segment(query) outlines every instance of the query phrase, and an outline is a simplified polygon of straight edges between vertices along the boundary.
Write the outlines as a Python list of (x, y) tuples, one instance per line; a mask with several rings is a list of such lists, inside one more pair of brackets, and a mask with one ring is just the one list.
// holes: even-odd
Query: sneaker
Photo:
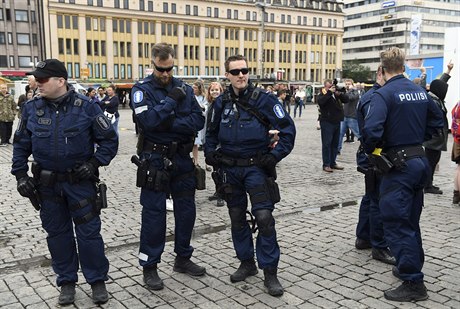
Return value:
[(75, 299), (75, 282), (70, 282), (72, 283), (64, 283), (61, 287), (61, 289), (58, 301), (59, 305), (63, 306), (73, 304)]
[(177, 255), (175, 261), (174, 265), (173, 270), (177, 272), (184, 273), (188, 274), (192, 276), (202, 276), (206, 273), (206, 269), (204, 267), (200, 266), (199, 266), (190, 260), (190, 258), (181, 257)]
[(330, 173), (331, 173), (334, 171), (330, 168), (332, 167), (326, 166), (324, 168), (323, 166), (323, 171)]
[(106, 289), (106, 286), (104, 281), (97, 281), (97, 282), (91, 285), (92, 293), (92, 299), (94, 304), (103, 304), (107, 302), (108, 300), (108, 293)]
[(166, 199), (166, 210), (169, 211), (173, 211), (174, 209), (173, 200), (171, 199)]
[(389, 300), (401, 302), (421, 301), (428, 299), (427, 289), (426, 288), (423, 281), (420, 282), (404, 281), (398, 288), (384, 292), (384, 297)]

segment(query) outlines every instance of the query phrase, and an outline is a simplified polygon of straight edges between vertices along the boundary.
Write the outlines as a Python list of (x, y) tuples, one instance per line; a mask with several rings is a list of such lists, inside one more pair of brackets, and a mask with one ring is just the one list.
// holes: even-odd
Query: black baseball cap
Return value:
[(46, 60), (38, 62), (35, 67), (36, 67), (35, 71), (25, 73), (27, 74), (25, 75), (32, 75), (37, 78), (38, 78), (61, 77), (66, 79), (67, 81), (68, 75), (67, 70), (62, 62), (56, 59), (46, 59)]

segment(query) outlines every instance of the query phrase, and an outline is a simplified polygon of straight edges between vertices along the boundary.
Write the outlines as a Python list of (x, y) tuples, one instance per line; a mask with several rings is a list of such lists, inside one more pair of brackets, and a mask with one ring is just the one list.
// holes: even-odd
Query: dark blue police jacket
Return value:
[[(65, 172), (86, 161), (93, 157), (98, 160), (101, 165), (108, 165), (115, 156), (118, 149), (118, 137), (112, 126), (97, 103), (91, 103), (87, 97), (70, 90), (60, 101), (52, 103), (41, 97), (36, 97), (24, 104), (20, 122), (14, 136), (14, 145), (12, 175), (24, 175), (28, 170), (28, 158), (32, 154), (35, 161), (44, 169), (59, 172)], [(98, 146), (95, 153), (94, 146), (96, 142)]]
[[(132, 103), (131, 107), (134, 111), (137, 122), (147, 140), (151, 142), (163, 144), (168, 144), (172, 142), (179, 142), (184, 143), (191, 142), (196, 135), (198, 131), (204, 127), (205, 120), (202, 110), (196, 100), (192, 88), (177, 78), (173, 78), (171, 83), (165, 87), (157, 83), (152, 74), (135, 85), (132, 90)], [(177, 102), (166, 95), (174, 88), (184, 86), (187, 95), (181, 102)]]
[(385, 85), (375, 92), (372, 96), (369, 109), (364, 123), (363, 134), (364, 148), (366, 153), (372, 153), (376, 146), (383, 142), (383, 149), (413, 145), (420, 145), (443, 127), (443, 117), (442, 113), (435, 103), (424, 90), (402, 75), (397, 75), (388, 80)]
[[(274, 129), (280, 131), (278, 144), (270, 152), (279, 161), (290, 153), (294, 146), (296, 131), (294, 123), (291, 117), (286, 113), (276, 97), (261, 89), (257, 89), (258, 94), (256, 99), (253, 95), (254, 87), (251, 83), (238, 97), (234, 93), (231, 84), (223, 95), (219, 96), (212, 106), (211, 117), (206, 136), (205, 151), (207, 153), (214, 151), (220, 146), (220, 151), (224, 154), (238, 158), (247, 158), (269, 152), (270, 137), (268, 133), (268, 129)], [(237, 99), (247, 103), (254, 109), (261, 113), (269, 123), (269, 128), (259, 120), (252, 114), (242, 108), (235, 106), (233, 101)]]

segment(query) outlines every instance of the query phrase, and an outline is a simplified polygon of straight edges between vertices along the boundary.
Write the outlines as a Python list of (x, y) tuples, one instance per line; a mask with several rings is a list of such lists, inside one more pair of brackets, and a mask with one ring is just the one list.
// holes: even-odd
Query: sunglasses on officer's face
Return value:
[(40, 77), (35, 77), (36, 82), (42, 84), (47, 83), (49, 81), (50, 77), (46, 77), (38, 78)]
[(228, 73), (229, 73), (234, 76), (238, 76), (241, 72), (244, 76), (245, 75), (249, 73), (249, 69), (247, 68), (243, 68), (241, 69), (233, 69), (228, 71)]
[(165, 68), (163, 67), (159, 67), (153, 62), (152, 62), (156, 70), (161, 73), (168, 72), (169, 72), (175, 67), (173, 66)]

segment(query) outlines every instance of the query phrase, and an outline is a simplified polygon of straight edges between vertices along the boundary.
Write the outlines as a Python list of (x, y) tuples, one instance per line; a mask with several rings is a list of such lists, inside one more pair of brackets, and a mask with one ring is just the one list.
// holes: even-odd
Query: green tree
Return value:
[(356, 83), (356, 81), (363, 82), (370, 81), (372, 78), (370, 67), (361, 65), (357, 59), (353, 59), (355, 60), (345, 61), (343, 63), (343, 67), (342, 78), (350, 78), (354, 80)]

